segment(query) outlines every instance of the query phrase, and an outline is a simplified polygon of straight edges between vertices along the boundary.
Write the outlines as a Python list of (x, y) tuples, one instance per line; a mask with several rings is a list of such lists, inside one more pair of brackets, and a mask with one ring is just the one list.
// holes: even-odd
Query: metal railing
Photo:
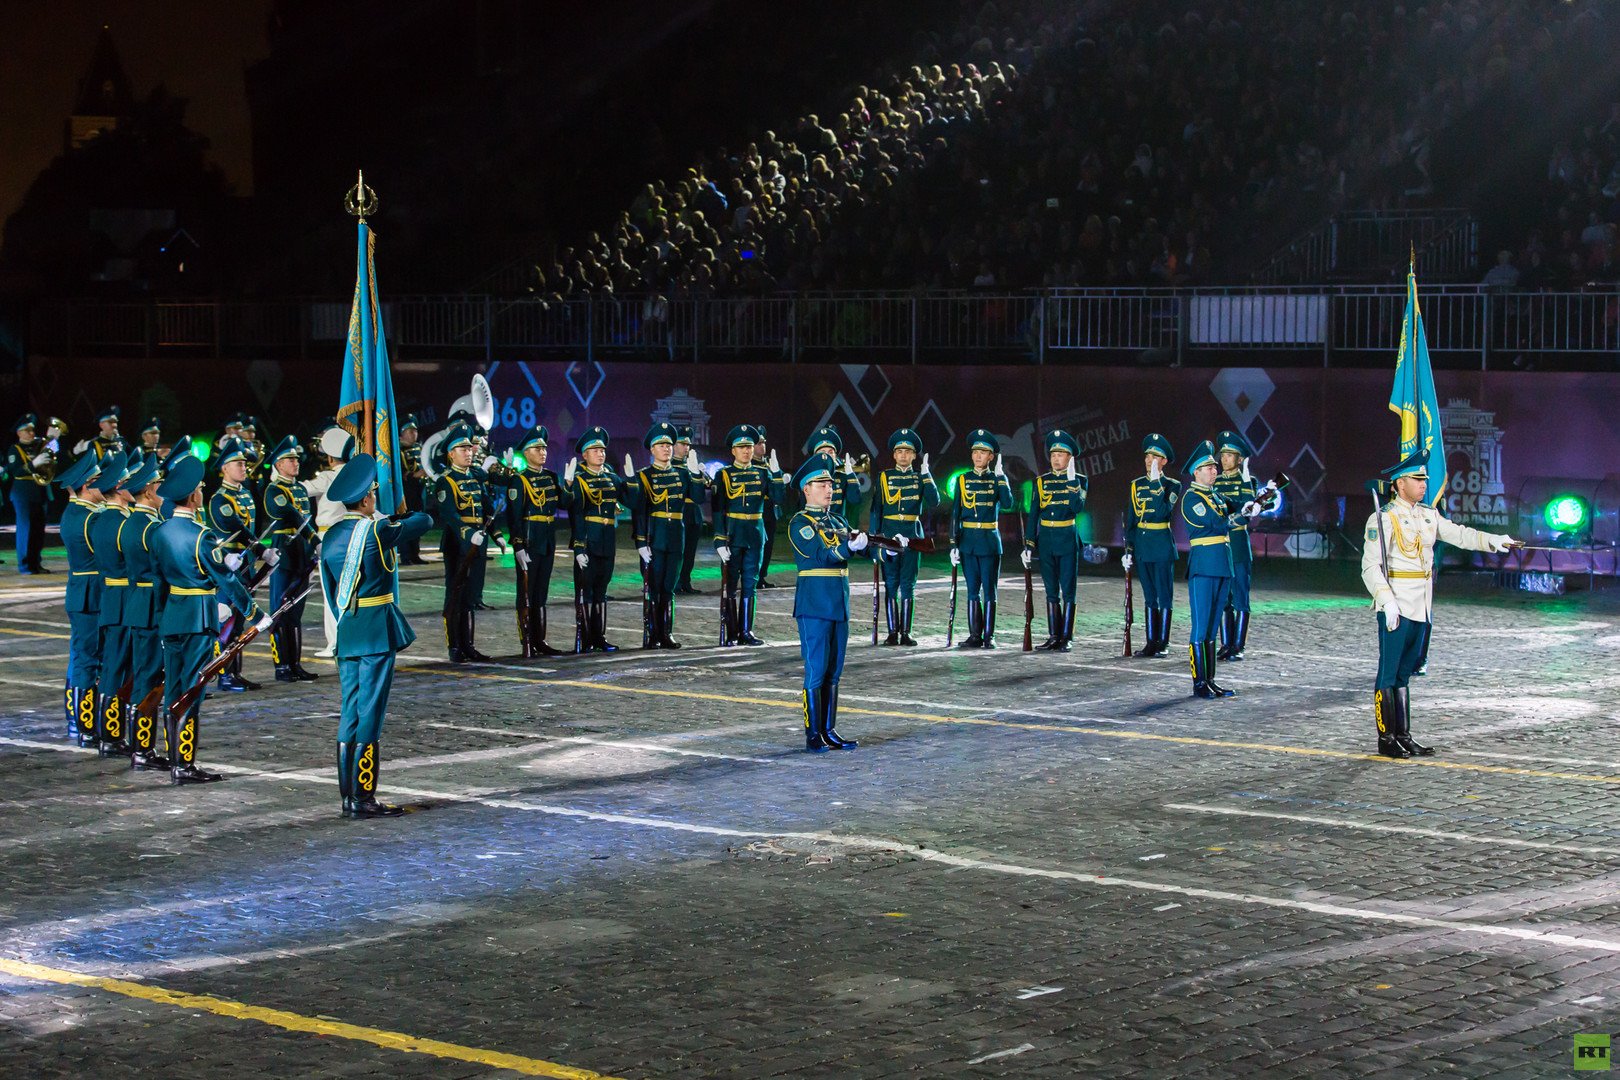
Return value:
[[(415, 358), (490, 359), (513, 354), (591, 359), (607, 355), (690, 361), (709, 359), (829, 360), (847, 356), (890, 362), (956, 362), (1017, 357), (1035, 363), (1126, 357), (1141, 362), (1227, 362), (1232, 351), (1300, 354), (1295, 362), (1361, 364), (1395, 350), (1406, 302), (1403, 287), (1393, 285), (1179, 289), (1062, 289), (1017, 293), (813, 293), (717, 298), (587, 296), (558, 302), (476, 295), (399, 297), (384, 303), (384, 321), (391, 345)], [(27, 346), (35, 355), (130, 357), (173, 356), (258, 357), (326, 355), (347, 335), (348, 304), (324, 299), (261, 301), (48, 301), (35, 306)], [(1419, 290), (1429, 347), (1451, 365), (1490, 366), (1492, 356), (1580, 356), (1606, 367), (1620, 359), (1620, 293), (1612, 287), (1576, 292), (1495, 292), (1479, 286), (1442, 285)]]
[(1278, 250), (1256, 276), (1256, 280), (1269, 284), (1353, 279), (1379, 280), (1399, 276), (1414, 256), (1421, 276), (1428, 280), (1452, 280), (1474, 276), (1478, 253), (1478, 222), (1470, 212), (1461, 208), (1426, 210), (1355, 211), (1336, 214), (1289, 241)]

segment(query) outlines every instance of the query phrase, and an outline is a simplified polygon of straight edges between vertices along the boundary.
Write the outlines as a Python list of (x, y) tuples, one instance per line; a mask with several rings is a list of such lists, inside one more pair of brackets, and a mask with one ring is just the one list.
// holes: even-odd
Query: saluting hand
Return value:
[(634, 476), (636, 472), (631, 455), (627, 453), (624, 459), (624, 470), (623, 475), (626, 480), (630, 479)]
[(575, 477), (578, 458), (572, 458), (565, 467), (563, 479), (565, 485), (571, 485)]
[(1066, 479), (1071, 482), (1077, 480), (1077, 469), (1072, 455), (1066, 467)]
[(853, 474), (854, 470), (854, 463), (852, 457), (846, 453), (843, 458), (843, 469), (846, 474)]
[(703, 475), (702, 467), (697, 458), (697, 454), (689, 454), (686, 460), (689, 473), (694, 477), (698, 477)]
[(924, 476), (929, 476), (930, 472), (929, 455), (925, 453), (922, 457), (920, 472)]
[(1002, 455), (997, 454), (995, 461), (994, 471), (994, 475), (1000, 478), (1005, 478), (1005, 474), (1002, 459)]
[(1150, 481), (1156, 482), (1160, 479), (1162, 472), (1158, 458), (1155, 454), (1149, 464), (1148, 475)]
[(774, 449), (770, 451), (769, 460), (769, 468), (772, 473), (780, 473), (781, 471), (778, 459), (777, 453)]

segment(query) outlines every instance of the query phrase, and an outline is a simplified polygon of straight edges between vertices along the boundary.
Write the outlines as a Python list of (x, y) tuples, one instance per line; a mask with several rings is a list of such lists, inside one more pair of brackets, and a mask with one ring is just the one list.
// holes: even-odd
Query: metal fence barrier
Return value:
[[(1351, 365), (1382, 362), (1398, 345), (1406, 295), (1400, 286), (1274, 287), (1190, 289), (1054, 289), (1037, 292), (813, 293), (736, 297), (591, 296), (557, 302), (485, 295), (399, 297), (384, 303), (384, 325), (393, 346), (446, 359), (524, 354), (592, 358), (610, 355), (668, 359), (826, 360), (841, 356), (916, 362), (953, 362), (1020, 357), (1031, 363), (1114, 360), (1109, 353), (1148, 363), (1222, 362), (1222, 354), (1240, 350), (1298, 354), (1296, 362)], [(52, 300), (39, 303), (32, 312), (27, 347), (35, 355), (132, 357), (201, 355), (231, 357), (326, 354), (347, 336), (348, 304), (320, 298), (258, 301), (157, 300), (151, 301)], [(1571, 292), (1497, 292), (1477, 286), (1440, 286), (1419, 291), (1429, 347), (1450, 366), (1515, 362), (1534, 356), (1545, 362), (1608, 366), (1620, 359), (1620, 292), (1611, 287)]]

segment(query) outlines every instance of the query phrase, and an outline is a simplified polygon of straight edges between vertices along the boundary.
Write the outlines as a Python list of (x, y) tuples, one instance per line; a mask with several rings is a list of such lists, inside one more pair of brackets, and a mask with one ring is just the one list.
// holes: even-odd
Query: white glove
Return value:
[(930, 474), (929, 455), (925, 453), (922, 458), (920, 473), (925, 476)]
[(627, 453), (624, 459), (624, 468), (623, 475), (625, 479), (629, 479), (633, 477), (636, 472), (631, 455)]
[(274, 620), (273, 615), (267, 613), (261, 617), (255, 625), (255, 629), (260, 632), (268, 630), (272, 625)]
[(279, 552), (274, 548), (266, 548), (263, 552), (263, 557), (266, 564), (273, 568), (279, 563), (281, 557)]
[(868, 535), (863, 532), (856, 532), (850, 538), (848, 542), (848, 547), (851, 552), (856, 552), (864, 549), (868, 546), (869, 540)]
[(483, 471), (488, 472), (499, 463), (495, 456), (491, 455), (485, 457), (482, 462), (481, 467)]
[(1400, 618), (1398, 605), (1393, 596), (1382, 603), (1379, 609), (1384, 614), (1386, 630), (1393, 631), (1399, 626)]
[(47, 452), (42, 452), (31, 459), (32, 466), (40, 467), (51, 461), (51, 455)]
[(517, 550), (514, 557), (517, 566), (526, 572), (530, 569), (531, 558), (527, 551), (523, 550)]
[(219, 622), (223, 624), (231, 617), (232, 609), (226, 603), (217, 603), (217, 615)]
[(1020, 557), (1022, 564), (1025, 569), (1031, 568), (1033, 564), (1033, 553), (1031, 549), (1025, 548), (1020, 553)]
[(472, 546), (480, 546), (484, 544), (487, 538), (487, 534), (482, 529), (478, 529), (473, 532), (470, 537), (470, 542)]
[(588, 553), (580, 552), (575, 555), (576, 565), (581, 569), (587, 568), (589, 564), (589, 558)]
[(689, 454), (686, 460), (689, 473), (695, 477), (703, 475), (702, 467), (697, 458), (697, 454)]
[(637, 552), (641, 560), (645, 564), (650, 564), (652, 557), (652, 551), (650, 546), (642, 545), (637, 547)]
[(244, 561), (244, 554), (240, 552), (233, 552), (225, 555), (222, 561), (228, 570), (235, 572), (239, 570)]
[(1261, 511), (1261, 505), (1256, 501), (1251, 500), (1245, 503), (1240, 509), (1240, 515), (1244, 517), (1252, 517)]
[(852, 474), (854, 471), (854, 463), (852, 457), (846, 453), (843, 458), (843, 469), (846, 474)]
[(1066, 479), (1073, 482), (1077, 477), (1077, 469), (1072, 455), (1066, 469)]
[(777, 456), (777, 452), (773, 449), (770, 453), (769, 458), (769, 468), (772, 473), (780, 473), (781, 471)]
[(575, 476), (577, 463), (577, 458), (574, 458), (569, 461), (564, 470), (563, 481), (565, 485), (572, 485)]
[(1491, 535), (1487, 537), (1488, 551), (1499, 554), (1508, 552), (1516, 542), (1510, 535)]
[(960, 551), (956, 548), (952, 546), (949, 557), (952, 567), (959, 567), (961, 562)]
[(1156, 482), (1160, 479), (1162, 472), (1158, 457), (1154, 456), (1149, 464), (1148, 475), (1150, 481)]
[(1122, 567), (1127, 573), (1131, 570), (1134, 564), (1134, 559), (1132, 554), (1128, 552), (1122, 556)]
[(909, 549), (910, 538), (904, 535), (900, 535), (895, 538), (899, 545), (902, 551)]
[(90, 447), (90, 441), (87, 439), (79, 441), (74, 447), (73, 451), (75, 455), (83, 454)]
[(722, 563), (728, 563), (732, 555), (731, 549), (727, 546), (721, 546), (717, 548), (717, 553)]
[(1002, 455), (997, 454), (995, 461), (994, 474), (998, 477), (1005, 477), (1002, 459)]

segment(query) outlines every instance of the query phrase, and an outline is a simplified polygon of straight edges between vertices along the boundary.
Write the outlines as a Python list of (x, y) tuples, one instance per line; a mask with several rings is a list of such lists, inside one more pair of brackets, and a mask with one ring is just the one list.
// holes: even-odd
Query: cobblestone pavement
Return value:
[[(1372, 619), (1347, 567), (1261, 566), (1249, 660), (1221, 668), (1240, 696), (1217, 704), (1190, 699), (1186, 660), (1120, 660), (1120, 580), (1083, 577), (1075, 653), (1021, 654), (1021, 582), (1005, 579), (998, 651), (943, 652), (947, 585), (935, 568), (921, 586), (922, 648), (872, 649), (868, 623), (854, 626), (839, 727), (860, 749), (814, 757), (801, 751), (790, 587), (762, 593), (759, 627), (771, 648), (716, 649), (715, 571), (708, 562), (676, 621), (681, 653), (640, 652), (635, 578), (621, 574), (611, 617), (621, 654), (450, 668), (441, 658), (437, 566), (409, 570), (401, 592), (421, 639), (402, 659), (385, 736), (381, 794), (417, 811), (395, 821), (341, 821), (331, 763), (338, 683), (273, 684), (265, 648), (247, 666), (267, 688), (205, 703), (199, 761), (231, 773), (221, 785), (181, 789), (66, 745), (59, 701), (66, 632), (58, 579), (0, 579), (0, 854), (0, 1075), (24, 1077), (474, 1077), (518, 1075), (653, 1077), (886, 1076), (1554, 1076), (1572, 1071), (1572, 1034), (1620, 1031), (1620, 735), (1613, 730), (1620, 607), (1604, 596), (1527, 597), (1464, 578), (1442, 578), (1431, 674), (1412, 690), (1417, 733), (1442, 749), (1423, 763), (1371, 757)], [(509, 575), (494, 569), (478, 644), (491, 654), (515, 652)], [(558, 580), (552, 642), (571, 640), (572, 615)], [(870, 591), (857, 574), (855, 609), (870, 612)]]

